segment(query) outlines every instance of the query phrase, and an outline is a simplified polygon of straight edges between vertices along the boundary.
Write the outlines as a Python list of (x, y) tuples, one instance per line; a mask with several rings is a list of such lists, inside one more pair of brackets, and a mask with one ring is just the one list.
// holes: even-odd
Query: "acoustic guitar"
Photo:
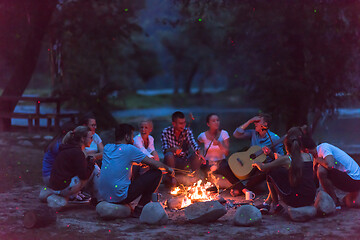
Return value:
[[(244, 180), (248, 178), (250, 174), (253, 169), (252, 164), (255, 162), (263, 162), (265, 161), (267, 156), (263, 154), (262, 148), (259, 146), (255, 145), (250, 147), (247, 151), (243, 152), (238, 152), (233, 154), (229, 157), (228, 162), (230, 168), (236, 177), (241, 180)], [(272, 148), (280, 143), (285, 139), (286, 135), (275, 141), (274, 142)]]

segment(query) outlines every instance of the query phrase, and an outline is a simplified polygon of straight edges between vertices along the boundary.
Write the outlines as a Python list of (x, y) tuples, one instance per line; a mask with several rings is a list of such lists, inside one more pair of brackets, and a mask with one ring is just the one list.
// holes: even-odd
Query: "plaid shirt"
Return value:
[(195, 140), (192, 132), (189, 128), (185, 128), (180, 134), (178, 140), (175, 136), (174, 127), (170, 126), (170, 127), (165, 128), (162, 133), (161, 139), (162, 145), (162, 149), (164, 153), (167, 149), (175, 147), (178, 147), (182, 149), (182, 151), (179, 155), (179, 157), (187, 157), (189, 153), (190, 147), (191, 146), (194, 151), (195, 151), (199, 150), (199, 146)]

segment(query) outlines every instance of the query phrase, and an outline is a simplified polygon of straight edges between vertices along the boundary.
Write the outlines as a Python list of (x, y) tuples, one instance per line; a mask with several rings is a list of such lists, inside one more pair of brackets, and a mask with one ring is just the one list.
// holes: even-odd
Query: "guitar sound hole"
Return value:
[(256, 157), (256, 155), (255, 154), (251, 154), (250, 156), (250, 160), (254, 160)]

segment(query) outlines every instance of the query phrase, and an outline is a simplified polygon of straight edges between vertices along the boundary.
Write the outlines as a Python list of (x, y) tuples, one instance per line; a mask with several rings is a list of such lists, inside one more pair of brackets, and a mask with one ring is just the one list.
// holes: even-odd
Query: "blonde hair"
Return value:
[(148, 123), (149, 124), (151, 129), (153, 129), (153, 124), (152, 120), (148, 119), (144, 119), (140, 121), (139, 124), (139, 128), (140, 128), (142, 123)]

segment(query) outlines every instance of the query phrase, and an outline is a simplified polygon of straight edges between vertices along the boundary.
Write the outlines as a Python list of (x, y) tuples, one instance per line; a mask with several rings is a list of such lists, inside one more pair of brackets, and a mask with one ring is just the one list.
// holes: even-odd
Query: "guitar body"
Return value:
[(247, 179), (253, 169), (252, 164), (255, 162), (263, 162), (267, 159), (265, 155), (261, 155), (252, 160), (250, 159), (250, 155), (260, 151), (262, 147), (254, 145), (256, 146), (251, 146), (247, 151), (243, 152), (238, 152), (231, 155), (228, 160), (228, 163), (231, 169), (235, 176), (241, 180)]

